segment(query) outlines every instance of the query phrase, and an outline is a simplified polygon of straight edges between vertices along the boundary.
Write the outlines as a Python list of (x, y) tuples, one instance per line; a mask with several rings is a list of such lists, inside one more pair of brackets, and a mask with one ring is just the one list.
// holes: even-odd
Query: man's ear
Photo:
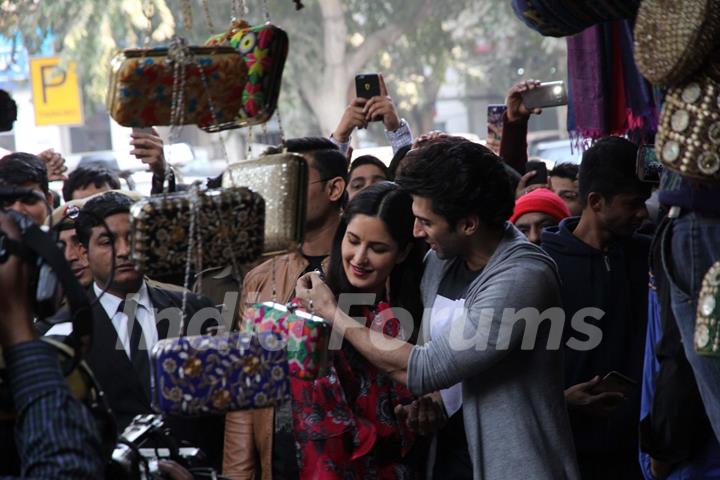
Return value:
[(325, 187), (328, 198), (331, 202), (335, 202), (339, 201), (342, 197), (344, 193), (346, 188), (346, 184), (345, 180), (340, 177), (335, 177), (335, 178), (328, 180)]
[(601, 193), (595, 192), (590, 192), (587, 196), (587, 200), (586, 205), (595, 212), (600, 211), (604, 207), (605, 203), (605, 199)]
[(479, 230), (481, 225), (479, 217), (477, 214), (472, 214), (458, 220), (456, 230), (457, 231), (467, 236), (470, 236), (474, 234)]

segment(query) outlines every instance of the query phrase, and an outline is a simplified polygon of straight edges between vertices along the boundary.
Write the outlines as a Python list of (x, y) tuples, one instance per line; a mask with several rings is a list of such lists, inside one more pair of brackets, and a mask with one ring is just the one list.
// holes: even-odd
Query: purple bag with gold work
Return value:
[(290, 395), (287, 357), (279, 334), (269, 331), (256, 334), (236, 332), (213, 335), (190, 336), (160, 340), (152, 350), (153, 407), (158, 411), (167, 414), (189, 416), (224, 414), (230, 411), (269, 407), (288, 399)]

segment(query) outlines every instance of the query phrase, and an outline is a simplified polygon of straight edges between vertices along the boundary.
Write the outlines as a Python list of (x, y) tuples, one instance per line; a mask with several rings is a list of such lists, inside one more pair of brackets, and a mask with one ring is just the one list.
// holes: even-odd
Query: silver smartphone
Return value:
[(542, 83), (534, 89), (525, 91), (522, 95), (525, 107), (529, 109), (555, 107), (567, 104), (567, 91), (564, 81), (555, 81)]

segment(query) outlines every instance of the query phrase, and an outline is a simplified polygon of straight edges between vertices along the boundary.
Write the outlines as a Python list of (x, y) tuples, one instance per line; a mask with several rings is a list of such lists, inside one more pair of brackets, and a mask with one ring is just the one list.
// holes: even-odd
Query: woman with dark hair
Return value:
[(357, 193), (373, 184), (388, 180), (388, 168), (383, 162), (376, 157), (371, 155), (364, 155), (357, 158), (351, 163), (346, 191), (347, 191), (349, 200), (352, 200)]
[[(293, 416), (296, 439), (299, 448), (300, 478), (329, 479), (359, 478), (402, 479), (415, 478), (416, 469), (409, 455), (415, 437), (395, 415), (395, 409), (412, 401), (413, 397), (407, 389), (367, 361), (347, 342), (338, 350), (331, 350), (332, 365), (328, 375), (312, 382), (305, 382), (293, 379)], [(415, 338), (415, 321), (419, 323), (422, 313), (419, 288), (423, 265), (423, 250), (416, 247), (413, 232), (412, 198), (394, 183), (382, 182), (371, 186), (359, 193), (350, 203), (344, 213), (334, 239), (327, 275), (328, 284), (337, 298), (346, 293), (367, 294), (374, 300), (350, 309), (349, 315), (364, 319), (367, 327), (394, 337)]]

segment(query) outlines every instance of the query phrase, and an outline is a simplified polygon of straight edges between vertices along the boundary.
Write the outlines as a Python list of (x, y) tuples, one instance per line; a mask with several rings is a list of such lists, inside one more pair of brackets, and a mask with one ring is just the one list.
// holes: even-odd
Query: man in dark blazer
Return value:
[[(183, 292), (163, 289), (148, 285), (141, 272), (136, 271), (130, 259), (130, 207), (134, 201), (119, 192), (108, 192), (89, 201), (82, 208), (75, 223), (78, 238), (86, 250), (89, 266), (93, 274), (93, 282), (88, 291), (93, 310), (94, 328), (91, 348), (85, 357), (101, 386), (118, 423), (118, 428), (121, 432), (137, 414), (151, 413), (151, 377), (149, 352), (158, 340), (179, 335)], [(170, 417), (167, 422), (176, 438), (204, 451), (211, 465), (219, 468), (222, 459), (223, 417), (184, 418)], [(186, 301), (185, 333), (189, 335), (204, 333), (211, 327), (219, 325), (220, 314), (207, 298), (188, 293)]]

